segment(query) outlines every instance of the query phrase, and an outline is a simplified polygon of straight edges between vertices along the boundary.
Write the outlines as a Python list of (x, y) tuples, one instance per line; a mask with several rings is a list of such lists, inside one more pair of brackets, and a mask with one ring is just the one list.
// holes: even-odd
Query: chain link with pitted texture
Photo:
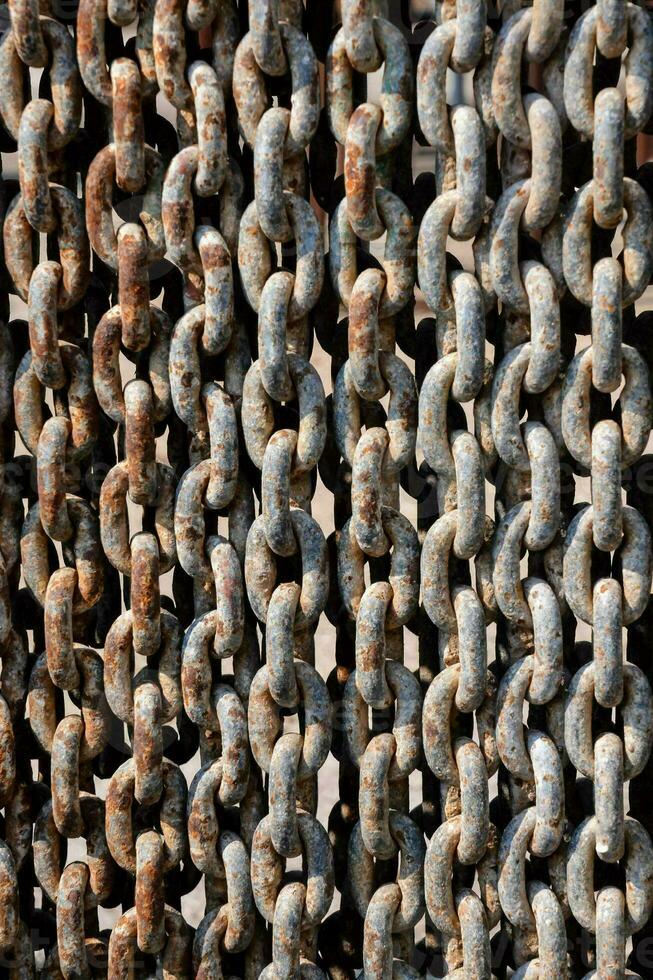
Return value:
[(651, 425), (653, 206), (653, 14), (646, 0), (8, 0), (0, 37), (1, 206), (0, 341), (0, 974), (11, 980), (259, 980), (494, 980), (608, 980), (653, 976), (653, 666)]

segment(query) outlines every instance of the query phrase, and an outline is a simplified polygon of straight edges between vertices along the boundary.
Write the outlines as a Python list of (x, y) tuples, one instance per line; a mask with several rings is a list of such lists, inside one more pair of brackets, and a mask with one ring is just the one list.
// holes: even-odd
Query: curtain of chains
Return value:
[(653, 124), (653, 18), (638, 0), (8, 0), (0, 49), (2, 259), (0, 281), (0, 976), (12, 980), (236, 980), (413, 980), (575, 980), (653, 977), (652, 456), (646, 455), (652, 423), (653, 312), (645, 311), (653, 261), (653, 164), (645, 162)]

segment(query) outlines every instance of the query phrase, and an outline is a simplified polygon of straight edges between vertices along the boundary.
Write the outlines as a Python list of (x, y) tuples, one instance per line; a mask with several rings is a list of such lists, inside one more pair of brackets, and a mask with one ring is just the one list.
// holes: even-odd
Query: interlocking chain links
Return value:
[[(491, 31), (486, 32), (484, 4), (446, 10), (421, 51), (417, 69), (417, 105), (419, 125), (426, 141), (435, 148), (435, 197), (422, 218), (417, 249), (419, 284), (434, 318), (421, 325), (420, 347), (436, 346), (422, 375), (419, 402), (418, 446), (424, 458), (423, 472), (436, 481), (437, 501), (425, 526), (421, 557), (423, 602), (426, 613), (438, 629), (438, 666), (425, 694), (422, 731), (425, 763), (439, 781), (441, 822), (431, 835), (425, 861), (425, 901), (431, 925), (439, 934), (441, 951), (449, 976), (489, 976), (491, 967), (490, 933), (500, 916), (497, 894), (497, 831), (490, 819), (489, 782), (499, 766), (493, 727), (497, 684), (489, 671), (485, 624), (496, 617), (488, 550), (494, 524), (486, 514), (484, 485), (495, 459), (489, 416), (492, 367), (485, 359), (485, 317), (494, 301), (481, 267), (487, 250), (489, 200), (486, 191), (486, 149), (494, 146), (496, 131), (487, 93)], [(447, 105), (446, 80), (448, 69), (463, 77), (473, 70), (477, 106)], [(474, 239), (475, 274), (454, 268), (446, 251), (447, 236), (460, 240)], [(473, 431), (469, 431), (462, 405), (472, 403)]]
[[(561, 387), (561, 301), (565, 289), (559, 267), (561, 224), (559, 207), (562, 171), (562, 135), (567, 124), (558, 86), (560, 63), (565, 51), (564, 3), (539, 3), (505, 18), (493, 46), (492, 107), (501, 138), (500, 152), (502, 187), (491, 220), (490, 274), (500, 309), (501, 334), (497, 336), (491, 424), (499, 461), (495, 479), (497, 523), (493, 544), (493, 582), (499, 615), (497, 656), (503, 672), (497, 696), (497, 748), (502, 764), (498, 779), (506, 813), (499, 851), (498, 893), (517, 967), (527, 970), (547, 968), (564, 977), (569, 976), (567, 958), (564, 826), (565, 808), (563, 720), (563, 618), (566, 611), (559, 583), (561, 558), (561, 495), (559, 455), (563, 448), (559, 422)], [(527, 65), (537, 66), (540, 91), (524, 93), (522, 83)], [(540, 250), (525, 259), (524, 236), (540, 238)], [(543, 861), (544, 874), (527, 873), (526, 856)], [(519, 563), (527, 552), (527, 578), (523, 578)]]
[[(262, 923), (256, 915), (250, 861), (253, 831), (265, 807), (260, 778), (252, 766), (247, 727), (247, 698), (260, 661), (253, 617), (246, 604), (243, 570), (247, 534), (254, 516), (253, 490), (243, 466), (242, 440), (239, 435), (244, 379), (251, 362), (247, 325), (235, 288), (233, 268), (245, 194), (234, 122), (226, 117), (232, 93), (233, 52), (238, 39), (237, 10), (231, 2), (205, 6), (175, 3), (156, 4), (153, 43), (158, 84), (176, 110), (181, 150), (172, 160), (166, 174), (162, 196), (162, 217), (168, 256), (180, 269), (184, 282), (184, 312), (172, 331), (169, 371), (173, 405), (184, 426), (182, 457), (192, 464), (182, 474), (175, 503), (174, 524), (178, 563), (193, 582), (193, 618), (185, 632), (181, 680), (185, 712), (199, 731), (200, 766), (190, 786), (187, 814), (190, 858), (205, 880), (206, 912), (195, 931), (192, 960), (193, 976), (223, 976), (223, 958), (243, 954), (243, 976), (258, 976), (267, 961)], [(184, 63), (185, 29), (213, 32), (213, 62)], [(223, 661), (233, 657), (233, 675), (223, 674)], [(225, 826), (224, 806), (239, 816)], [(219, 515), (226, 517), (225, 534), (220, 534)]]
[[(403, 629), (415, 617), (419, 596), (419, 545), (414, 527), (399, 511), (399, 481), (415, 453), (416, 419), (416, 386), (406, 362), (395, 353), (398, 318), (411, 303), (414, 280), (414, 226), (411, 213), (397, 193), (402, 167), (402, 145), (409, 131), (413, 82), (408, 44), (397, 27), (389, 22), (384, 10), (344, 2), (342, 27), (337, 31), (327, 57), (326, 103), (332, 134), (344, 148), (344, 193), (330, 221), (330, 267), (332, 287), (347, 314), (346, 358), (337, 373), (333, 397), (333, 437), (348, 470), (351, 492), (345, 514), (336, 514), (337, 579), (347, 616), (355, 621), (353, 664), (332, 679), (342, 702), (344, 737), (340, 763), (355, 765), (359, 781), (356, 823), (349, 830), (343, 898), (363, 918), (362, 965), (365, 976), (419, 976), (410, 964), (414, 957), (414, 928), (423, 915), (423, 833), (409, 812), (408, 779), (420, 763), (421, 693), (417, 679), (403, 663)], [(360, 268), (356, 239), (371, 243), (386, 235), (382, 260), (368, 268)], [(384, 76), (377, 105), (369, 97), (355, 108), (354, 90), (365, 94), (365, 75), (380, 68)], [(399, 857), (396, 873), (383, 873), (383, 863)], [(379, 401), (388, 396), (387, 416)], [(364, 572), (368, 563), (370, 585)]]
[[(263, 964), (250, 877), (251, 824), (262, 806), (260, 782), (250, 768), (246, 705), (249, 688), (260, 660), (251, 614), (246, 610), (243, 577), (246, 534), (253, 518), (253, 492), (242, 468), (238, 429), (244, 377), (251, 360), (245, 324), (236, 307), (232, 264), (243, 205), (244, 179), (234, 152), (234, 130), (227, 125), (226, 104), (231, 94), (231, 61), (211, 67), (200, 60), (183, 69), (171, 55), (170, 43), (183, 47), (183, 23), (194, 30), (214, 23), (214, 48), (236, 43), (235, 9), (229, 4), (202, 12), (180, 4), (161, 4), (156, 7), (154, 22), (155, 63), (160, 87), (176, 108), (180, 142), (188, 144), (171, 160), (162, 189), (162, 216), (168, 256), (179, 267), (184, 279), (184, 312), (172, 331), (169, 368), (173, 407), (186, 428), (183, 451), (191, 464), (179, 482), (173, 520), (179, 565), (193, 582), (193, 620), (185, 633), (181, 681), (185, 712), (199, 730), (201, 767), (191, 783), (187, 813), (191, 861), (205, 877), (206, 913), (198, 927), (193, 945), (193, 967), (202, 977), (219, 968), (224, 954), (245, 953), (246, 970), (257, 973)], [(219, 807), (241, 805), (242, 823), (231, 830), (220, 826)], [(233, 657), (233, 676), (222, 675), (222, 661)], [(218, 512), (227, 517), (226, 536), (219, 533)], [(218, 209), (207, 207), (217, 194)]]
[[(642, 312), (653, 260), (650, 163), (641, 165), (653, 107), (653, 27), (646, 3), (623, 0), (434, 0), (410, 5), (380, 0), (81, 0), (77, 9), (11, 0), (0, 45), (0, 150), (5, 156), (0, 334), (0, 889), (0, 970), (13, 980), (90, 978), (407, 980), (414, 978), (647, 977), (653, 931), (651, 584), (652, 564), (647, 445), (652, 423), (650, 313)], [(334, 534), (318, 523), (324, 488), (334, 496)], [(335, 649), (315, 643), (323, 613), (335, 628)], [(331, 360), (331, 394), (325, 393), (316, 339)], [(339, 766), (338, 793), (327, 783), (331, 751)]]
[[(622, 487), (627, 470), (638, 462), (648, 442), (652, 416), (648, 365), (637, 349), (624, 342), (622, 324), (630, 306), (640, 298), (651, 277), (652, 214), (648, 195), (637, 181), (629, 143), (648, 122), (653, 100), (653, 33), (647, 12), (628, 2), (620, 11), (594, 8), (580, 16), (570, 36), (564, 82), (565, 107), (571, 126), (593, 145), (591, 179), (577, 190), (567, 211), (562, 256), (566, 282), (577, 301), (591, 308), (591, 344), (576, 354), (567, 371), (562, 402), (562, 432), (574, 464), (590, 476), (591, 504), (580, 509), (568, 528), (564, 562), (564, 588), (569, 607), (579, 620), (592, 626), (592, 657), (578, 656), (569, 686), (564, 727), (566, 749), (571, 762), (593, 785), (593, 807), (589, 801), (570, 841), (568, 859), (568, 902), (573, 915), (582, 927), (597, 936), (589, 977), (625, 971), (628, 937), (644, 928), (653, 908), (652, 888), (633, 886), (634, 878), (648, 882), (653, 869), (653, 846), (644, 825), (626, 813), (627, 782), (643, 771), (651, 754), (653, 701), (649, 680), (639, 666), (624, 659), (622, 634), (645, 613), (651, 586), (651, 545), (649, 524), (637, 508), (622, 503)], [(599, 78), (594, 93), (585, 79), (585, 67), (594, 57), (613, 58), (622, 56), (626, 75), (625, 98), (610, 75)], [(622, 867), (626, 889), (611, 880), (594, 896), (595, 863)], [(589, 414), (593, 391), (617, 397), (618, 412), (612, 417), (608, 399), (604, 410)], [(614, 259), (609, 246), (625, 212), (620, 254)], [(590, 243), (593, 227), (605, 229), (603, 243), (593, 251)], [(632, 966), (639, 969), (642, 962), (635, 947)], [(644, 64), (640, 84), (632, 81)], [(573, 79), (583, 80), (572, 96)], [(630, 404), (638, 403), (632, 422)]]
[[(4, 378), (9, 393), (14, 366), (14, 423), (25, 445), (35, 459), (35, 484), (27, 490), (29, 508), (20, 533), (21, 564), (26, 583), (42, 609), (29, 625), (41, 647), (30, 677), (30, 724), (40, 747), (33, 753), (27, 747), (25, 729), (6, 743), (3, 794), (6, 842), (3, 846), (3, 915), (2, 948), (14, 975), (34, 976), (33, 921), (34, 912), (33, 884), (42, 886), (45, 903), (56, 902), (56, 917), (51, 920), (52, 945), (62, 966), (71, 975), (85, 958), (83, 909), (87, 907), (91, 929), (98, 903), (107, 899), (112, 887), (112, 863), (104, 828), (104, 804), (95, 794), (91, 765), (108, 741), (106, 702), (103, 691), (101, 658), (85, 644), (97, 642), (92, 618), (104, 591), (104, 563), (100, 545), (97, 509), (87, 490), (94, 445), (98, 437), (98, 410), (93, 392), (83, 302), (89, 279), (89, 251), (82, 207), (76, 193), (78, 168), (69, 146), (78, 133), (83, 105), (73, 38), (65, 26), (35, 10), (32, 24), (35, 49), (11, 26), (1, 43), (3, 84), (0, 114), (17, 147), (19, 188), (4, 216), (5, 263), (16, 294), (27, 304), (28, 336), (6, 337), (9, 369)], [(24, 713), (29, 665), (21, 635), (11, 625), (21, 620), (13, 598), (2, 625), (4, 710)], [(64, 837), (84, 837), (97, 855), (92, 881), (86, 864), (72, 863), (63, 872), (57, 857)], [(40, 750), (49, 756), (50, 791), (35, 795), (30, 758)], [(52, 68), (51, 98), (32, 98), (32, 81), (23, 64)], [(3, 584), (19, 583), (17, 557), (7, 546), (18, 537), (3, 535)], [(49, 858), (27, 862), (33, 817), (39, 821)], [(55, 705), (55, 686), (78, 692), (81, 714), (63, 717), (62, 704)], [(24, 503), (10, 491), (3, 493), (4, 520), (21, 526)], [(69, 567), (61, 566), (53, 542), (58, 542)], [(47, 246), (41, 247), (39, 234), (49, 235)]]
[[(326, 686), (314, 666), (313, 634), (329, 593), (325, 535), (311, 514), (315, 470), (327, 435), (323, 384), (310, 362), (311, 336), (308, 316), (319, 299), (324, 273), (322, 230), (308, 199), (305, 152), (317, 129), (319, 110), (317, 59), (301, 28), (302, 4), (250, 3), (250, 28), (238, 45), (234, 62), (233, 93), (242, 135), (253, 153), (253, 198), (239, 223), (238, 266), (245, 297), (257, 316), (257, 358), (248, 369), (242, 389), (243, 434), (250, 461), (260, 472), (260, 513), (248, 531), (245, 556), (245, 580), (250, 607), (264, 628), (265, 662), (254, 678), (249, 691), (248, 730), (253, 759), (266, 777), (268, 814), (257, 824), (251, 846), (251, 883), (257, 910), (272, 929), (271, 960), (260, 975), (273, 980), (288, 976), (324, 976), (317, 965), (318, 927), (327, 913), (333, 893), (333, 860), (326, 831), (317, 820), (317, 774), (328, 754), (331, 740), (331, 708)], [(286, 861), (301, 858), (304, 880), (292, 881), (283, 876)], [(278, 105), (271, 105), (271, 80), (284, 77), (287, 88)], [(298, 714), (299, 732), (287, 730), (283, 717)], [(284, 559), (289, 563), (289, 576), (282, 573)]]

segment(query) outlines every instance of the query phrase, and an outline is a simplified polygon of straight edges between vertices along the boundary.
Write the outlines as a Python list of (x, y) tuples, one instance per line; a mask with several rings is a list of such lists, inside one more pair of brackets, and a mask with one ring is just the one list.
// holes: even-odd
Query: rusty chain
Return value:
[(0, 43), (3, 250), (0, 295), (0, 973), (9, 980), (191, 980), (412, 980), (421, 976), (454, 980), (611, 980), (653, 977), (653, 670), (651, 658), (653, 347), (649, 288), (653, 267), (653, 10), (638, 0), (8, 0)]

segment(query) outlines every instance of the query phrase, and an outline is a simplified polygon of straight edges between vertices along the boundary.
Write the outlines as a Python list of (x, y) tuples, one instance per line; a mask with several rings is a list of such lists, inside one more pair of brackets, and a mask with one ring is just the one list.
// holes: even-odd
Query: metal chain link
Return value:
[(0, 43), (0, 138), (3, 235), (0, 289), (0, 974), (12, 980), (191, 980), (413, 980), (422, 976), (455, 980), (608, 980), (653, 976), (653, 747), (651, 427), (653, 214), (653, 14), (643, 0), (19, 0), (8, 0)]

